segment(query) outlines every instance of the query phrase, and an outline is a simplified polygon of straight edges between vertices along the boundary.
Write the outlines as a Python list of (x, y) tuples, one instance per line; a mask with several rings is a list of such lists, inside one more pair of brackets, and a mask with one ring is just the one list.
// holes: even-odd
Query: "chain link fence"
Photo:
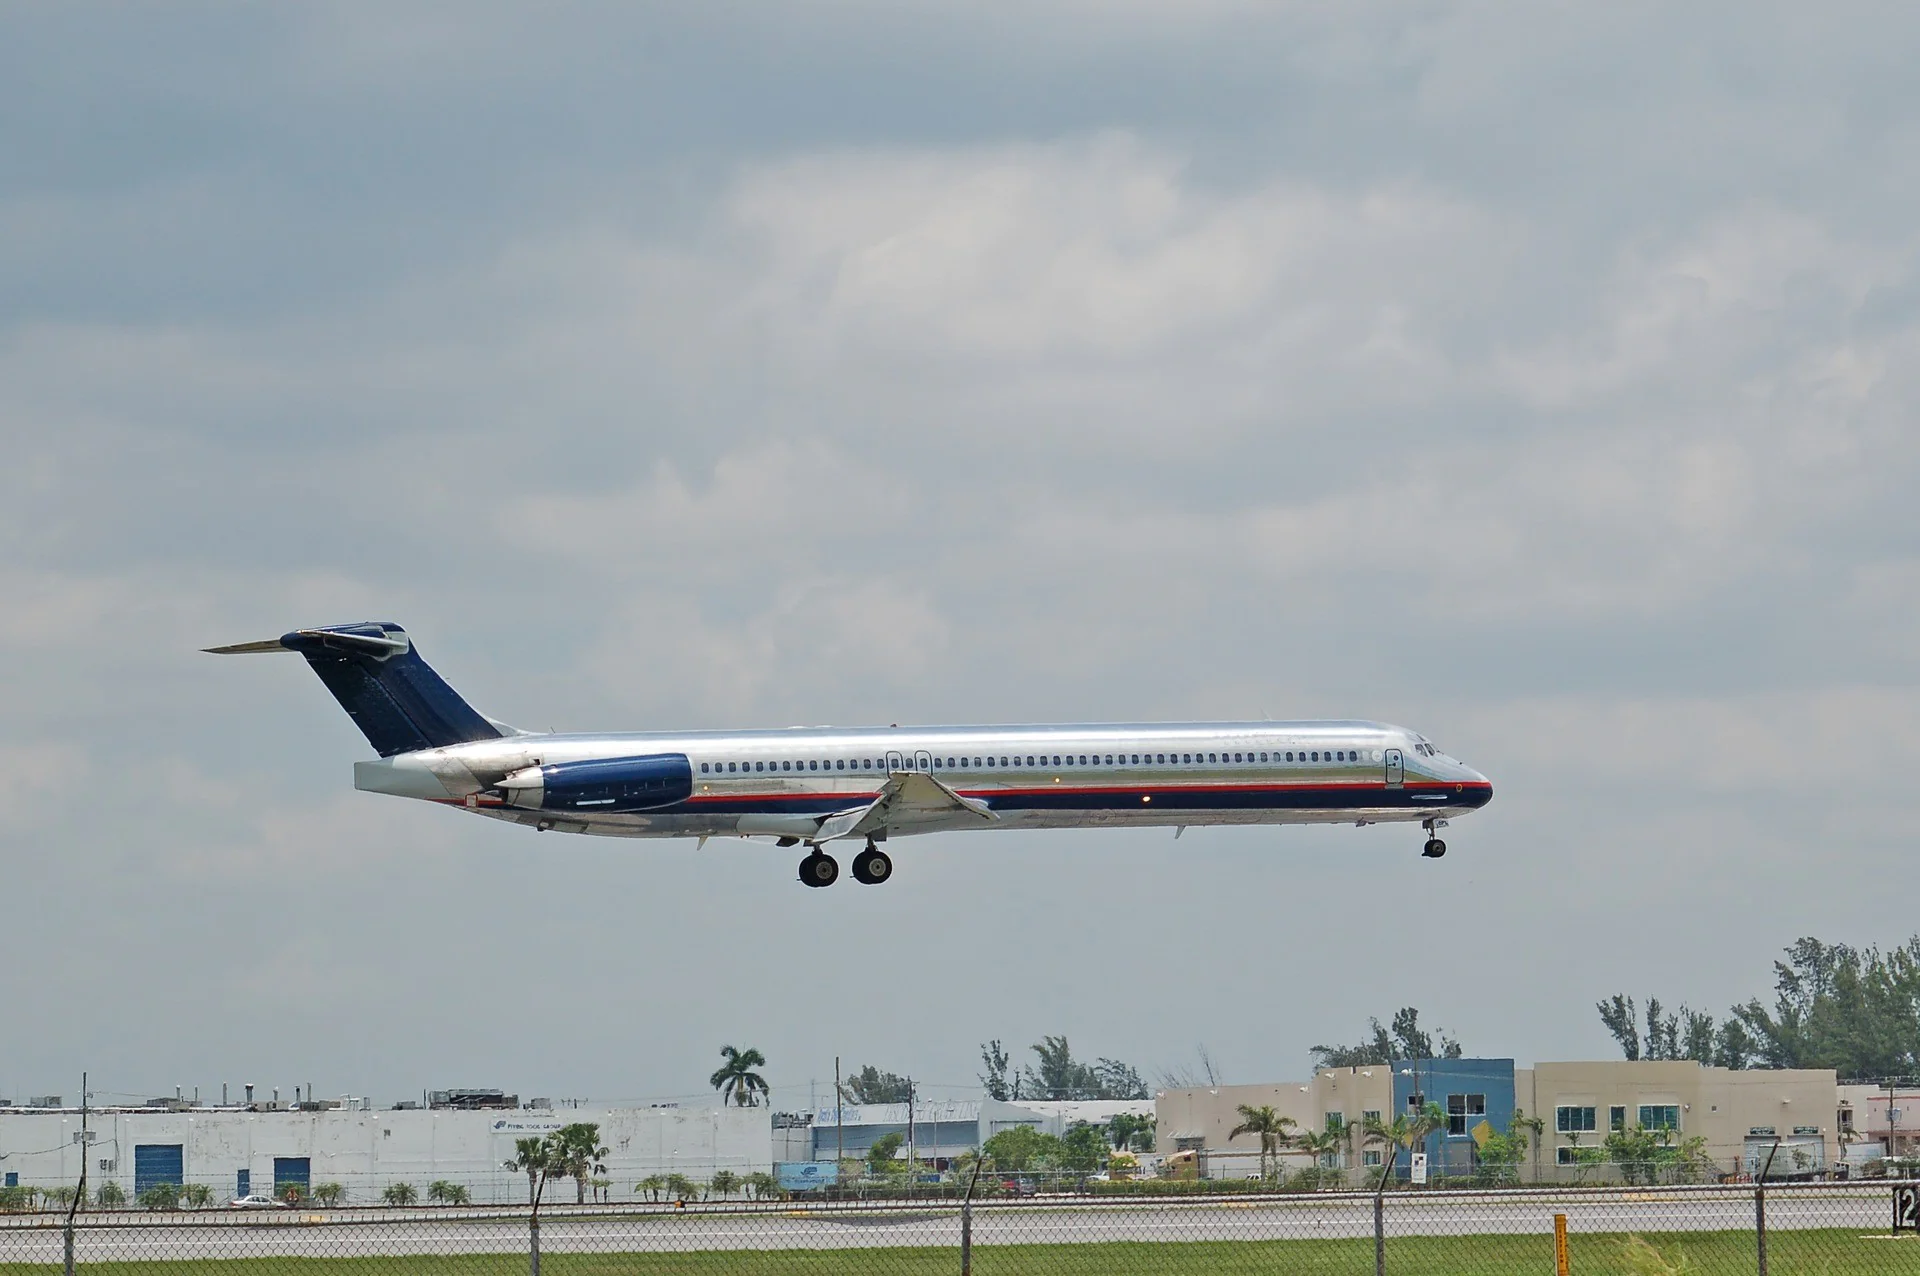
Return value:
[(1525, 1276), (1558, 1271), (1627, 1276), (1920, 1276), (1920, 1187), (1907, 1183), (1579, 1189), (1403, 1190), (1164, 1198), (738, 1202), (604, 1207), (546, 1206), (536, 1220), (528, 1209), (446, 1207), (331, 1210), (83, 1213), (71, 1221), (43, 1214), (0, 1217), (0, 1276), (79, 1271), (158, 1275), (210, 1271), (236, 1276), (408, 1273), (455, 1276), (597, 1276), (614, 1273), (808, 1273), (1080, 1276), (1084, 1274), (1277, 1273), (1336, 1276), (1394, 1273)]

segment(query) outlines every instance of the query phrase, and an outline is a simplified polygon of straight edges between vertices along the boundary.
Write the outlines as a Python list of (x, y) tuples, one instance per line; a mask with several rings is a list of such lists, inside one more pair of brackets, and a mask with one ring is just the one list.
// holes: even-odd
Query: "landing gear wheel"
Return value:
[(836, 882), (839, 875), (839, 866), (833, 858), (822, 853), (815, 851), (802, 860), (799, 867), (800, 880), (807, 886), (817, 888), (830, 886)]
[(865, 885), (875, 885), (888, 881), (892, 872), (891, 859), (886, 854), (870, 844), (855, 856), (852, 866), (852, 872), (856, 881)]
[(1446, 852), (1446, 842), (1434, 836), (1426, 842), (1422, 853), (1424, 857), (1433, 858), (1441, 858)]

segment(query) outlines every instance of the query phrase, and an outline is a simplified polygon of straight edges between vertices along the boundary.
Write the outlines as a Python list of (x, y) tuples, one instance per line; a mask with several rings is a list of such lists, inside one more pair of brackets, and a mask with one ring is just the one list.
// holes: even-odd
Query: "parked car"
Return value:
[(280, 1209), (291, 1208), (288, 1204), (270, 1196), (258, 1194), (253, 1194), (231, 1200), (228, 1207), (240, 1209)]

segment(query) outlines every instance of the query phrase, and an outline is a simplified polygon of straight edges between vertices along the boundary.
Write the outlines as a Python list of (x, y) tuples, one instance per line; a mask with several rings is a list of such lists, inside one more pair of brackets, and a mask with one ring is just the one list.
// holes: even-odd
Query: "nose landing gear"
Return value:
[(1446, 854), (1446, 843), (1437, 836), (1437, 829), (1447, 826), (1446, 820), (1430, 818), (1422, 822), (1429, 835), (1422, 852), (1423, 857), (1438, 859)]

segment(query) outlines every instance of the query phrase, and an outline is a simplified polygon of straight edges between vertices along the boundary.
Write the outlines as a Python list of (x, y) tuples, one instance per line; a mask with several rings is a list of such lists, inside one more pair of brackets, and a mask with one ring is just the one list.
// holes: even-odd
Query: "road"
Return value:
[[(457, 1210), (347, 1210), (319, 1213), (84, 1216), (76, 1247), (82, 1261), (176, 1261), (257, 1256), (345, 1257), (525, 1252), (529, 1234), (524, 1213)], [(952, 1203), (921, 1207), (892, 1203), (620, 1209), (593, 1214), (568, 1209), (542, 1215), (542, 1252), (627, 1252), (958, 1247), (960, 1214)], [(1372, 1198), (1341, 1196), (1226, 1201), (1058, 1202), (1046, 1200), (980, 1203), (973, 1212), (975, 1245), (1371, 1238)], [(1399, 1193), (1386, 1197), (1387, 1237), (1551, 1233), (1554, 1213), (1566, 1213), (1573, 1233), (1748, 1231), (1753, 1227), (1753, 1199), (1747, 1192), (1651, 1191), (1597, 1195), (1513, 1193), (1465, 1197)], [(1885, 1234), (1892, 1218), (1887, 1191), (1858, 1189), (1768, 1195), (1769, 1230), (1838, 1228)], [(60, 1219), (39, 1214), (0, 1220), (0, 1261), (58, 1263), (61, 1253)]]

